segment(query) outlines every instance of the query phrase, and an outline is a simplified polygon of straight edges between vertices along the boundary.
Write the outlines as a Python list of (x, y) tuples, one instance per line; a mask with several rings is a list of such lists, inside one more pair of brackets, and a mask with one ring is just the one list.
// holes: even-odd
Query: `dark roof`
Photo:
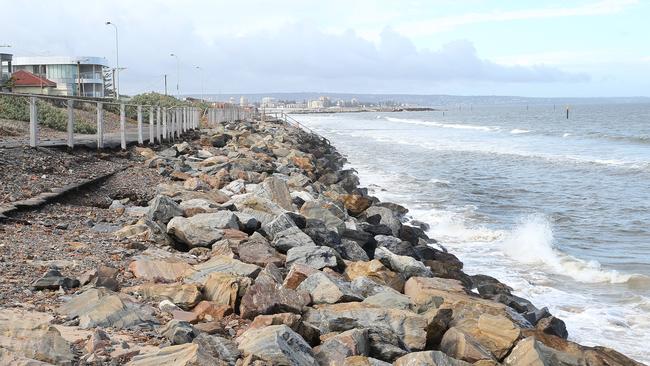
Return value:
[(15, 86), (31, 87), (35, 86), (52, 87), (56, 87), (56, 83), (47, 79), (33, 74), (24, 70), (20, 70), (13, 73), (12, 76)]

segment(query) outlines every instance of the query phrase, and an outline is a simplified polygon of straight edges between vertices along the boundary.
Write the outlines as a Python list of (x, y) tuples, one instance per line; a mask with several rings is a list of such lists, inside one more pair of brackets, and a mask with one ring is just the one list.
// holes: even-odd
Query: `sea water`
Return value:
[(381, 199), (403, 204), (410, 209), (410, 217), (430, 224), (429, 236), (436, 239), (465, 263), (465, 271), (470, 274), (488, 274), (511, 286), (517, 294), (530, 300), (538, 307), (547, 306), (552, 313), (566, 322), (570, 339), (586, 345), (604, 345), (618, 350), (642, 362), (650, 363), (650, 246), (650, 105), (646, 104), (576, 105), (567, 120), (565, 110), (552, 105), (524, 106), (488, 106), (424, 112), (321, 114), (295, 116), (298, 120), (330, 140), (358, 172), (362, 183)]

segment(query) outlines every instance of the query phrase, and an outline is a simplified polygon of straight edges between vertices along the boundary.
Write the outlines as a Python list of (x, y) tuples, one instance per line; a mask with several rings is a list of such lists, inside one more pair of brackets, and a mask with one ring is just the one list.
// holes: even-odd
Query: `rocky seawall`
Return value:
[(128, 200), (114, 201), (110, 209), (120, 217), (120, 229), (110, 234), (113, 247), (127, 248), (114, 263), (108, 256), (103, 263), (80, 273), (54, 267), (30, 285), (30, 291), (51, 299), (49, 307), (32, 308), (3, 306), (0, 312), (0, 363), (41, 364), (36, 361), (55, 364), (208, 365), (538, 365), (641, 365), (616, 351), (602, 347), (586, 347), (569, 341), (563, 321), (512, 293), (508, 286), (489, 276), (464, 274), (462, 262), (426, 235), (426, 224), (407, 220), (408, 211), (397, 203), (381, 202), (360, 185), (354, 171), (343, 169), (345, 160), (327, 140), (280, 121), (228, 123), (204, 132), (199, 139), (158, 151), (140, 147), (135, 151), (147, 160), (141, 163), (166, 179), (150, 189), (157, 193), (147, 206), (138, 206)]

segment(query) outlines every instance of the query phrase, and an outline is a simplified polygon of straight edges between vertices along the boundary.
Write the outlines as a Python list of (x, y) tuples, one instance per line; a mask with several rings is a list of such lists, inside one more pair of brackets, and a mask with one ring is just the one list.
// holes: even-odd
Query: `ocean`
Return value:
[(411, 218), (426, 222), (431, 226), (428, 234), (464, 261), (466, 273), (491, 275), (512, 287), (516, 294), (531, 300), (538, 307), (547, 306), (552, 313), (566, 322), (570, 339), (586, 345), (602, 345), (616, 349), (641, 362), (650, 363), (650, 236), (650, 104), (577, 105), (570, 108), (569, 120), (563, 105), (449, 107), (447, 111), (383, 113), (316, 114), (295, 116), (299, 121), (330, 140), (359, 173), (361, 184), (382, 200), (400, 203), (409, 208)]

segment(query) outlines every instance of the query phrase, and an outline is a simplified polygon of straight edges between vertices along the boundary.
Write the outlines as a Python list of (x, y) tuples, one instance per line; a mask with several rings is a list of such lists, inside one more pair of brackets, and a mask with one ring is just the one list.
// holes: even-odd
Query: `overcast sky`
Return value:
[(288, 92), (310, 91), (324, 92), (550, 96), (650, 96), (650, 0), (569, 0), (557, 1), (495, 0), (364, 1), (344, 0), (312, 1), (301, 0), (255, 1), (183, 1), (161, 0), (133, 1), (80, 1), (0, 0), (0, 44), (11, 44), (10, 52), (18, 56), (48, 55), (103, 56), (115, 65), (114, 29), (104, 24), (108, 20), (118, 25), (120, 66), (128, 68), (120, 74), (123, 94), (163, 89), (163, 74), (169, 74), (169, 91), (174, 92), (177, 77), (176, 60), (169, 55), (173, 52), (180, 57), (180, 93), (201, 93), (202, 83), (205, 93)]

